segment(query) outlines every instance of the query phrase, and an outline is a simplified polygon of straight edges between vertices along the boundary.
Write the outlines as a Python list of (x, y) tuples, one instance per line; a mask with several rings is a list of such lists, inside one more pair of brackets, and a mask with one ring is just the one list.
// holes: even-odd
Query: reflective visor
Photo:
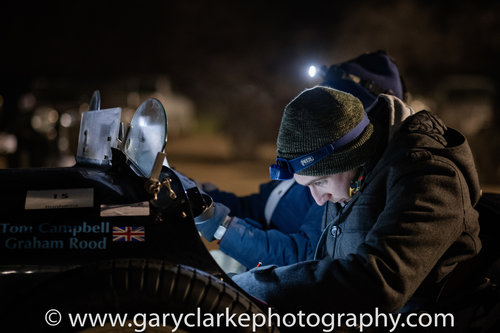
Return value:
[(291, 160), (277, 157), (276, 163), (270, 166), (270, 178), (273, 180), (285, 180), (293, 178), (294, 173), (298, 172), (313, 165), (333, 153), (337, 149), (339, 149), (349, 143), (362, 133), (365, 128), (367, 127), (370, 122), (365, 111), (363, 118), (359, 124), (341, 138), (311, 153), (300, 156)]

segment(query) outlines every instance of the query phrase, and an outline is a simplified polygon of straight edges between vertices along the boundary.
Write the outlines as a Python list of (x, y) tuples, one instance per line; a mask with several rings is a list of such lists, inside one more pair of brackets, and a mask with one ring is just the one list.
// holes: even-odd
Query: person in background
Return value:
[[(316, 204), (308, 188), (300, 186), (294, 179), (282, 181), (273, 181), (260, 185), (259, 193), (247, 196), (239, 197), (231, 193), (221, 191), (211, 184), (203, 184), (202, 189), (212, 197), (215, 203), (216, 213), (212, 219), (206, 223), (197, 225), (201, 233), (209, 241), (218, 239), (221, 251), (235, 259), (249, 269), (261, 264), (265, 265), (272, 264), (282, 266), (313, 258), (321, 231), (321, 219), (325, 208)], [(405, 94), (404, 85), (395, 62), (382, 50), (364, 54), (348, 61), (330, 66), (323, 74), (323, 84), (349, 93), (360, 99), (365, 108), (369, 109), (379, 94), (383, 93), (396, 96), (403, 100)], [(226, 219), (226, 214), (235, 218)]]
[(303, 311), (313, 313), (358, 312), (373, 311), (376, 307), (381, 312), (413, 312), (424, 310), (436, 302), (451, 272), (461, 263), (477, 255), (480, 249), (478, 214), (474, 207), (480, 196), (479, 182), (471, 151), (464, 136), (447, 126), (432, 113), (423, 110), (416, 113), (394, 96), (383, 95), (365, 112), (362, 103), (354, 96), (326, 87), (318, 86), (302, 92), (285, 107), (277, 140), (277, 161), (271, 168), (271, 179), (288, 179), (293, 177), (299, 184), (309, 188), (317, 204), (325, 206), (324, 228), (314, 259), (283, 267), (266, 266), (233, 276), (233, 280), (247, 292), (281, 311)]

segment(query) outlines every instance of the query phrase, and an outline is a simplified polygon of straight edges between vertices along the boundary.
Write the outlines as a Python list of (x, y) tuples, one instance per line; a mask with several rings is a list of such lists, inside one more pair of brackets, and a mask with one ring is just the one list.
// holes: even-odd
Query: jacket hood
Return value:
[(472, 152), (465, 136), (456, 130), (448, 127), (435, 115), (427, 111), (421, 111), (409, 117), (402, 123), (399, 129), (392, 138), (390, 146), (394, 146), (398, 150), (408, 153), (408, 149), (414, 148), (420, 150), (426, 150), (435, 155), (441, 156), (453, 162), (462, 174), (468, 186), (472, 204), (475, 205), (479, 199), (480, 195), (480, 187), (479, 180), (473, 157)]
[(411, 107), (407, 105), (400, 99), (392, 95), (380, 94), (375, 103), (371, 107), (367, 109), (367, 112), (375, 121), (380, 123), (379, 126), (383, 123), (385, 128), (383, 130), (386, 134), (387, 141), (390, 141), (394, 135), (399, 129), (403, 122), (410, 116), (416, 113)]
[[(479, 180), (471, 150), (465, 137), (455, 129), (449, 128), (435, 115), (430, 112), (424, 110), (416, 112), (397, 97), (381, 94), (373, 105), (367, 111), (375, 126), (375, 131), (378, 132), (380, 152), (378, 160), (383, 159), (387, 162), (400, 158), (402, 154), (408, 154), (412, 149), (426, 150), (433, 154), (442, 156), (453, 162), (462, 173), (469, 188), (471, 200), (474, 206), (480, 198), (480, 187)], [(376, 169), (383, 166), (377, 164)], [(377, 170), (370, 170), (370, 172), (377, 172)], [(371, 166), (375, 167), (376, 161)]]

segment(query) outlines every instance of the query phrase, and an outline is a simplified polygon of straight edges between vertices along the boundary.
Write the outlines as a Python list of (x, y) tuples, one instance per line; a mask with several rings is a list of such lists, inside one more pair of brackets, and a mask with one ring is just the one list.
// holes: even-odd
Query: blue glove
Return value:
[(207, 241), (214, 241), (214, 235), (219, 226), (224, 222), (228, 215), (230, 211), (230, 209), (224, 205), (220, 203), (214, 202), (214, 211), (212, 216), (208, 219), (202, 222), (196, 223), (196, 226), (198, 230)]

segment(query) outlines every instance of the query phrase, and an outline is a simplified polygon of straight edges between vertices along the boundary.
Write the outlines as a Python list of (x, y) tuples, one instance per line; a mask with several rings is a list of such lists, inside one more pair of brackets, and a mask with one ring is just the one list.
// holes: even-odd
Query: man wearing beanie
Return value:
[[(202, 234), (210, 241), (214, 239), (215, 232), (225, 220), (225, 214), (236, 216), (226, 228), (221, 228), (222, 233), (218, 233), (220, 249), (249, 269), (261, 264), (288, 265), (313, 258), (317, 242), (321, 233), (321, 219), (324, 209), (316, 204), (308, 188), (299, 185), (291, 179), (284, 181), (272, 181), (261, 185), (258, 193), (243, 197), (238, 197), (234, 194), (222, 191), (213, 186), (202, 188), (215, 200), (217, 213), (209, 223), (198, 226)], [(365, 108), (371, 107), (380, 93), (390, 94), (403, 99), (404, 89), (397, 66), (383, 50), (364, 54), (344, 62), (330, 66), (323, 76), (323, 84), (352, 94), (361, 100)], [(395, 104), (390, 100), (392, 96), (384, 96), (388, 104)], [(235, 272), (235, 267), (230, 260), (230, 272)], [(400, 112), (400, 118), (408, 116), (409, 112)], [(218, 261), (224, 267), (225, 261)], [(218, 252), (216, 260), (221, 256)]]
[(270, 266), (260, 267), (233, 277), (234, 281), (252, 295), (266, 302), (281, 312), (332, 313), (387, 311), (414, 312), (428, 308), (436, 301), (449, 275), (458, 264), (476, 255), (480, 249), (478, 215), (473, 207), (479, 198), (480, 190), (472, 155), (466, 140), (459, 132), (447, 127), (434, 115), (426, 111), (421, 111), (408, 117), (400, 124), (388, 122), (404, 104), (396, 98), (386, 99), (381, 96), (372, 108), (368, 117), (360, 101), (351, 95), (326, 87), (318, 86), (301, 93), (286, 106), (277, 140), (277, 162), (271, 168), (272, 179), (287, 179), (293, 177), (299, 183), (309, 188), (316, 202), (325, 206), (324, 230), (319, 242), (314, 259), (283, 267)]

